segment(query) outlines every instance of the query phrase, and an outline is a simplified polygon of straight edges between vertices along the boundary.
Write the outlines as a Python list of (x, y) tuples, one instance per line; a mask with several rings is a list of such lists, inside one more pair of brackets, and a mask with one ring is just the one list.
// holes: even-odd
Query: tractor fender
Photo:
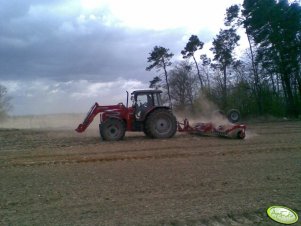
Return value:
[(171, 112), (171, 108), (166, 106), (158, 106), (156, 107), (155, 107), (149, 110), (141, 120), (141, 121), (145, 121), (151, 113), (158, 109), (163, 109), (170, 110)]
[(119, 112), (114, 111), (110, 112), (107, 111), (101, 114), (101, 121), (102, 123), (109, 119), (117, 119), (122, 121), (126, 124), (125, 118), (124, 120), (121, 116), (121, 113)]

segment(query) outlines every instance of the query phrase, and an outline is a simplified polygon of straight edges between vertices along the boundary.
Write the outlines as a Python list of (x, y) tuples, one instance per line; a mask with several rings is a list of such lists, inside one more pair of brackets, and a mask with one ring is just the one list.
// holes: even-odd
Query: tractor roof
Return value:
[(162, 91), (160, 90), (136, 90), (134, 91), (130, 94), (135, 94), (133, 95), (139, 94), (143, 94), (158, 93), (162, 93)]

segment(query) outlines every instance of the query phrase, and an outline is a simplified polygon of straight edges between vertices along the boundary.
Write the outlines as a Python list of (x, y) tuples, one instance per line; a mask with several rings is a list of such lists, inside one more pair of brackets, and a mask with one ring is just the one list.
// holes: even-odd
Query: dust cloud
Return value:
[[(11, 116), (0, 122), (0, 128), (5, 129), (49, 129), (74, 130), (81, 123), (82, 123), (86, 115), (84, 114), (50, 114), (48, 115), (38, 115), (16, 116)], [(89, 127), (93, 129), (97, 129), (99, 121), (97, 115)]]
[(255, 131), (246, 130), (246, 135), (245, 139), (251, 139), (257, 136), (258, 136), (260, 135), (254, 132)]
[[(82, 123), (86, 115), (87, 114), (83, 114), (72, 113), (70, 114), (60, 114), (38, 115), (14, 116), (9, 117), (4, 121), (0, 121), (0, 128), (5, 129), (51, 129), (74, 130), (81, 123)], [(176, 117), (178, 121), (182, 121), (186, 118), (188, 119), (191, 125), (200, 122), (206, 123), (210, 122), (216, 125), (231, 125), (227, 118), (219, 112), (217, 105), (210, 101), (206, 98), (202, 96), (198, 100), (196, 105), (195, 112), (187, 111), (179, 111), (175, 112)], [(97, 115), (87, 130), (98, 130), (99, 116)]]
[(182, 121), (186, 118), (188, 119), (191, 125), (201, 122), (204, 123), (212, 123), (215, 125), (233, 125), (228, 120), (226, 116), (222, 114), (217, 105), (210, 101), (204, 96), (201, 96), (197, 101), (196, 107), (194, 112), (190, 111), (183, 111), (175, 112), (176, 118), (177, 116), (178, 121)]

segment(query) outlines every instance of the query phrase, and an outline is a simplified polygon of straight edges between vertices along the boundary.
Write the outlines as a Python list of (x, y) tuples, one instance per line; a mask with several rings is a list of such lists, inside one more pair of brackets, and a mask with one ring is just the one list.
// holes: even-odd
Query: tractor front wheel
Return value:
[(100, 134), (103, 139), (103, 140), (110, 141), (114, 141), (121, 140), (124, 138), (125, 132), (125, 126), (124, 122), (118, 119), (114, 118), (109, 118), (104, 122), (99, 125)]
[(149, 115), (146, 121), (146, 129), (145, 133), (149, 136), (153, 138), (168, 138), (173, 137), (177, 130), (177, 125), (175, 116), (172, 114), (170, 110), (164, 109), (157, 109)]

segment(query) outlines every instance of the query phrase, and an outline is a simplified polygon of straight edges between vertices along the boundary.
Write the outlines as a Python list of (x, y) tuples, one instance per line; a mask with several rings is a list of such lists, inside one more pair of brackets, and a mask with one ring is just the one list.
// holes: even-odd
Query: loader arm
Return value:
[(100, 105), (96, 102), (91, 108), (87, 114), (83, 122), (80, 125), (79, 123), (78, 127), (74, 130), (80, 133), (85, 131), (88, 126), (90, 125), (94, 118), (98, 113), (104, 112), (108, 107), (106, 106), (98, 106)]

